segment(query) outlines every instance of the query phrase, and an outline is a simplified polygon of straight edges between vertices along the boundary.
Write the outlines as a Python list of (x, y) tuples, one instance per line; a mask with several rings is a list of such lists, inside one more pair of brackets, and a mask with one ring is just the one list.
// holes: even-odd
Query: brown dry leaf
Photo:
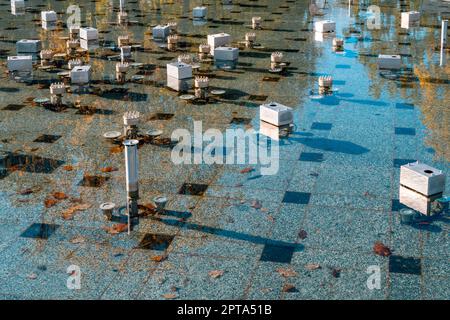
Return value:
[(62, 214), (63, 218), (67, 220), (68, 220), (72, 219), (74, 215), (77, 211), (81, 211), (86, 210), (92, 206), (88, 204), (79, 204), (69, 208), (65, 211)]
[(262, 207), (262, 205), (259, 200), (254, 200), (251, 205), (251, 207), (255, 208), (256, 209), (261, 209)]
[(274, 222), (275, 220), (273, 216), (272, 215), (268, 215), (267, 218), (270, 222)]
[(170, 294), (165, 294), (164, 293), (163, 298), (168, 299), (173, 299), (177, 298), (177, 294), (173, 293), (168, 293)]
[(290, 284), (285, 284), (283, 287), (282, 291), (287, 293), (292, 292), (296, 292), (298, 291), (294, 285)]
[(239, 172), (242, 174), (249, 173), (255, 170), (253, 169), (255, 168), (249, 167), (243, 169)]
[(85, 239), (83, 237), (79, 236), (77, 237), (75, 237), (70, 240), (70, 243), (74, 244), (78, 244), (86, 242), (85, 241)]
[(110, 234), (118, 234), (122, 232), (124, 232), (128, 230), (128, 225), (123, 223), (118, 223), (120, 224), (116, 224), (111, 227), (106, 227), (105, 230), (106, 231)]
[(290, 268), (279, 268), (276, 270), (281, 276), (286, 277), (292, 277), (297, 276), (297, 272), (294, 270)]
[(150, 257), (151, 260), (155, 262), (161, 262), (167, 259), (167, 256), (165, 255), (160, 255), (156, 256)]
[(32, 188), (26, 188), (17, 192), (20, 195), (28, 195), (34, 192)]
[(59, 200), (63, 200), (68, 198), (68, 196), (63, 192), (55, 192), (51, 195), (56, 199)]
[(317, 270), (322, 268), (321, 267), (319, 264), (315, 264), (311, 263), (312, 264), (308, 264), (304, 267), (308, 270), (311, 271)]
[(74, 169), (72, 165), (66, 165), (62, 167), (64, 168), (63, 169), (66, 171), (72, 171)]
[(110, 153), (114, 154), (116, 153), (120, 153), (122, 152), (122, 148), (121, 146), (117, 146), (115, 147), (111, 147), (110, 149)]
[(382, 242), (376, 242), (374, 245), (373, 250), (375, 254), (385, 257), (387, 257), (391, 255), (391, 251), (389, 247), (385, 246)]
[(213, 270), (208, 273), (211, 278), (217, 278), (221, 277), (224, 273), (224, 271), (222, 270)]
[(57, 201), (58, 200), (48, 198), (44, 200), (44, 206), (47, 208), (49, 208), (55, 205), (56, 205)]
[(118, 171), (118, 169), (114, 167), (108, 166), (109, 167), (104, 167), (100, 169), (101, 172), (106, 173), (112, 172), (114, 171)]

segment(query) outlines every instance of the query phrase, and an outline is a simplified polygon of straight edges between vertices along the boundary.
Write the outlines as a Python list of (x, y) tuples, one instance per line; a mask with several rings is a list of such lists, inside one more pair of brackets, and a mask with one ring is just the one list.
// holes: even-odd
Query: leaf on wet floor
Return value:
[(70, 243), (74, 244), (78, 244), (83, 243), (85, 242), (85, 238), (81, 236), (79, 236), (72, 238), (70, 241)]
[(242, 174), (249, 173), (254, 171), (254, 168), (252, 167), (248, 167), (243, 169), (239, 172)]
[(116, 224), (111, 227), (106, 227), (104, 228), (107, 233), (112, 234), (118, 234), (124, 232), (128, 230), (128, 225), (123, 223), (118, 223), (120, 224)]
[(308, 235), (306, 231), (304, 230), (300, 230), (298, 234), (298, 237), (302, 240), (306, 239)]
[(63, 200), (68, 198), (68, 196), (63, 192), (53, 192), (52, 195), (55, 199), (59, 200)]
[(165, 255), (158, 255), (156, 256), (149, 257), (151, 258), (149, 259), (155, 262), (161, 262), (167, 259), (167, 256)]
[(34, 192), (35, 191), (31, 188), (27, 188), (23, 189), (17, 192), (20, 195), (28, 195)]
[(389, 247), (385, 246), (382, 242), (377, 242), (374, 244), (373, 251), (374, 253), (380, 256), (387, 257), (391, 255), (391, 251)]
[(294, 285), (292, 284), (285, 284), (283, 287), (282, 291), (288, 293), (294, 292), (298, 292), (298, 291)]
[(57, 204), (57, 200), (49, 198), (48, 198), (44, 200), (44, 205), (47, 209), (48, 208), (52, 207)]
[(312, 271), (316, 270), (321, 269), (321, 266), (319, 264), (309, 263), (311, 264), (307, 264), (305, 267), (307, 270)]
[(66, 220), (69, 220), (73, 218), (74, 214), (78, 212), (79, 211), (83, 211), (88, 209), (92, 206), (89, 204), (79, 204), (69, 208), (62, 213), (62, 217)]
[(279, 268), (276, 270), (281, 276), (286, 277), (293, 277), (298, 275), (296, 271), (290, 268)]
[(251, 207), (252, 207), (256, 209), (261, 209), (262, 207), (262, 205), (260, 201), (259, 200), (256, 200), (252, 201)]
[(106, 167), (104, 167), (100, 169), (101, 172), (106, 173), (117, 171), (118, 171), (118, 169), (114, 167), (108, 166)]
[(211, 278), (217, 278), (221, 277), (224, 273), (224, 271), (222, 270), (213, 270), (208, 273)]
[(64, 167), (63, 165), (63, 170), (68, 171), (73, 171), (74, 169), (75, 168), (71, 165), (65, 165)]
[(178, 297), (178, 295), (174, 293), (167, 293), (169, 294), (164, 294), (162, 297), (166, 299), (174, 299)]

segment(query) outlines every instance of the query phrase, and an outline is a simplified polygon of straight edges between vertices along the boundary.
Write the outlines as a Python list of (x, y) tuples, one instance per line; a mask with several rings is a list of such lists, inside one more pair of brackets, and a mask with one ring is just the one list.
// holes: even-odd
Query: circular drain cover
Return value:
[(116, 206), (115, 203), (109, 202), (105, 202), (107, 203), (103, 203), (100, 205), (100, 209), (103, 210), (113, 210), (115, 207)]
[(196, 97), (194, 95), (188, 94), (184, 94), (186, 95), (181, 95), (179, 98), (183, 100), (192, 100)]
[(212, 90), (211, 93), (212, 95), (216, 95), (219, 96), (224, 94), (227, 92), (224, 90)]
[(145, 133), (149, 136), (152, 137), (157, 137), (161, 135), (162, 135), (163, 131), (161, 130), (155, 130), (151, 129), (153, 130), (149, 130)]
[(51, 101), (47, 98), (36, 98), (32, 101), (38, 104), (42, 104), (50, 102)]
[(317, 100), (321, 99), (324, 97), (321, 95), (312, 95), (311, 94), (310, 99)]
[(110, 132), (106, 132), (103, 136), (104, 138), (111, 139), (115, 139), (119, 138), (122, 134), (121, 132), (117, 131), (108, 131)]

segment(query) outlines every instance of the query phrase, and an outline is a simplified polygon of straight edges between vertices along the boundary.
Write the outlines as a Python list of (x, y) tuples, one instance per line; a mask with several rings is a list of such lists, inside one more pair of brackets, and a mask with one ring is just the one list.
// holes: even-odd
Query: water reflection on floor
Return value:
[[(391, 1), (381, 5), (381, 30), (369, 30), (366, 21), (369, 2), (362, 0), (348, 8), (348, 1), (327, 1), (323, 17), (311, 17), (307, 1), (235, 1), (235, 5), (223, 5), (218, 1), (209, 1), (207, 22), (192, 21), (191, 9), (199, 3), (191, 1), (128, 1), (129, 25), (117, 25), (118, 1), (79, 1), (83, 25), (98, 27), (104, 48), (88, 59), (93, 69), (91, 90), (64, 94), (64, 102), (71, 107), (78, 99), (86, 112), (70, 107), (52, 110), (33, 104), (34, 98), (49, 98), (49, 86), (63, 69), (49, 71), (35, 70), (33, 83), (17, 83), (6, 78), (6, 57), (15, 54), (15, 42), (21, 39), (42, 39), (42, 48), (62, 48), (67, 31), (44, 32), (39, 25), (40, 10), (54, 9), (63, 21), (69, 1), (46, 2), (31, 0), (24, 16), (11, 16), (6, 1), (0, 8), (0, 298), (87, 298), (162, 299), (167, 296), (181, 298), (256, 299), (447, 299), (450, 293), (448, 215), (427, 223), (408, 227), (399, 224), (398, 210), (399, 166), (417, 159), (450, 173), (448, 66), (439, 66), (439, 27), (441, 18), (448, 18), (450, 7), (442, 1)], [(278, 175), (261, 176), (259, 166), (214, 164), (175, 165), (170, 160), (171, 133), (180, 127), (193, 131), (193, 121), (202, 121), (203, 129), (258, 128), (258, 105), (272, 100), (295, 108), (295, 130), (289, 138), (280, 140), (280, 159)], [(209, 69), (204, 74), (210, 76), (212, 89), (225, 89), (226, 94), (204, 103), (189, 103), (165, 87), (166, 64), (184, 52), (195, 54), (199, 44), (205, 42), (207, 33), (230, 32), (235, 43), (243, 40), (254, 15), (263, 17), (263, 30), (256, 30), (257, 42), (266, 49), (242, 49), (236, 69)], [(122, 148), (102, 138), (105, 131), (121, 130), (123, 112), (137, 109), (143, 116), (141, 131), (162, 130), (162, 138), (139, 147), (140, 177), (140, 201), (143, 206), (160, 194), (169, 198), (165, 213), (143, 217), (138, 228), (131, 234), (110, 232), (114, 223), (105, 221), (98, 205), (111, 200), (122, 208), (126, 200)], [(117, 36), (125, 34), (142, 47), (133, 51), (133, 60), (144, 65), (131, 69), (125, 85), (113, 85)], [(150, 39), (152, 26), (176, 20), (183, 45), (176, 53), (166, 51)], [(313, 32), (313, 22), (327, 17), (338, 22), (336, 35), (345, 39), (345, 51), (339, 54), (332, 51), (332, 37), (318, 38)], [(404, 66), (399, 72), (378, 72), (376, 61), (379, 54), (401, 54)], [(421, 10), (421, 3), (428, 11), (422, 13), (421, 26), (410, 30), (400, 29), (400, 10)], [(269, 74), (271, 52), (280, 50), (290, 64), (285, 74)], [(81, 290), (67, 290), (67, 266), (79, 265), (83, 274)], [(369, 266), (380, 266), (382, 288), (370, 291), (366, 286)], [(317, 78), (323, 75), (334, 76), (334, 93), (322, 96), (318, 93)], [(394, 252), (390, 258), (376, 256), (371, 249), (380, 240)], [(224, 273), (214, 278), (209, 272), (218, 270)], [(297, 290), (283, 290), (289, 284)]]

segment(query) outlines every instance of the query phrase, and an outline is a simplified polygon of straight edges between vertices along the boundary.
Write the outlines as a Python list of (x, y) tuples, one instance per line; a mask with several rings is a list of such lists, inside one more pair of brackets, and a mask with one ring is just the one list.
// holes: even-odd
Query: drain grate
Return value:
[(263, 102), (267, 100), (268, 96), (262, 95), (250, 95), (249, 98), (249, 100), (254, 101)]
[(202, 196), (206, 191), (208, 187), (209, 186), (205, 184), (185, 183), (184, 183), (180, 189), (178, 193), (179, 194), (185, 195)]
[(324, 161), (323, 154), (321, 153), (312, 153), (302, 152), (299, 159), (300, 161), (315, 162), (320, 162)]
[(150, 234), (146, 233), (140, 242), (138, 246), (135, 248), (139, 249), (152, 250), (161, 251), (165, 251), (170, 245), (174, 238), (175, 237), (170, 235), (156, 234)]
[(26, 106), (25, 105), (19, 104), (10, 104), (8, 105), (1, 110), (16, 111), (21, 110), (21, 109)]
[(294, 251), (295, 248), (293, 246), (283, 245), (271, 244), (269, 243), (264, 246), (264, 248), (260, 258), (260, 261), (265, 261), (283, 263), (291, 263), (292, 258)]
[(309, 193), (299, 192), (295, 192), (287, 191), (285, 194), (282, 202), (284, 203), (301, 204), (307, 204), (309, 203), (311, 194)]
[(105, 182), (109, 180), (109, 177), (93, 175), (85, 175), (78, 185), (80, 186), (89, 187), (99, 187), (103, 186)]
[(153, 115), (152, 115), (149, 120), (153, 121), (156, 120), (169, 120), (173, 118), (174, 116), (174, 114), (168, 113), (157, 113)]
[(34, 223), (26, 229), (21, 235), (21, 237), (29, 238), (42, 239), (48, 239), (56, 230), (59, 226), (54, 224), (38, 223)]
[(416, 275), (420, 275), (422, 271), (421, 270), (421, 259), (419, 259), (411, 257), (407, 257), (397, 256), (391, 255), (389, 258), (389, 271), (392, 273), (399, 273)]
[(51, 135), (43, 134), (34, 140), (33, 142), (46, 143), (53, 143), (57, 141), (57, 140), (61, 138), (61, 136), (59, 135)]

